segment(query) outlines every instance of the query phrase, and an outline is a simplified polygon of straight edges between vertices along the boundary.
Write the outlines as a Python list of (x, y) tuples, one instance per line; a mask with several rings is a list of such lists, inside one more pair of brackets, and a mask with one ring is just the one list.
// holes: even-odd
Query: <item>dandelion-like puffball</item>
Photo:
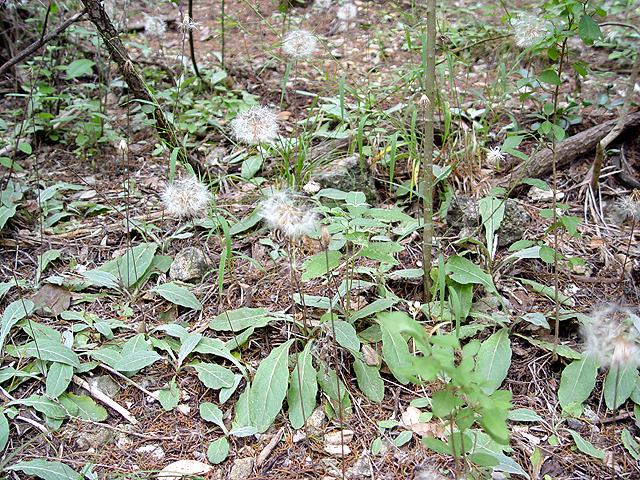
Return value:
[(332, 1), (333, 0), (315, 0), (315, 5), (322, 9), (328, 9), (331, 7)]
[(309, 209), (297, 204), (293, 194), (285, 191), (274, 191), (263, 201), (259, 209), (259, 214), (269, 228), (282, 231), (288, 237), (294, 239), (302, 236), (309, 235), (316, 231), (318, 220), (317, 215)]
[(178, 217), (196, 217), (206, 213), (211, 197), (208, 187), (194, 176), (189, 176), (174, 181), (166, 187), (162, 195), (162, 202), (166, 211), (170, 215)]
[(512, 25), (515, 31), (516, 44), (520, 47), (527, 48), (532, 46), (536, 43), (535, 40), (540, 37), (546, 35), (546, 30), (542, 21), (538, 18), (530, 14), (522, 13), (516, 19), (512, 20)]
[(504, 160), (504, 156), (501, 152), (500, 147), (490, 147), (486, 155), (486, 161), (489, 166), (494, 167), (499, 166), (500, 161)]
[(348, 22), (356, 18), (357, 12), (357, 7), (352, 3), (348, 2), (343, 5), (338, 9), (336, 14), (338, 19), (343, 21)]
[(239, 113), (235, 119), (231, 123), (235, 137), (240, 141), (250, 144), (267, 144), (272, 143), (276, 140), (279, 128), (278, 126), (276, 113), (268, 107), (254, 106), (247, 110)]
[(621, 199), (617, 202), (618, 207), (621, 213), (631, 220), (637, 223), (640, 222), (640, 190), (634, 189), (631, 194)]
[(306, 30), (291, 30), (285, 37), (282, 46), (283, 52), (288, 56), (294, 60), (304, 59), (310, 57), (314, 52), (316, 50), (317, 40), (315, 36)]
[(163, 19), (157, 17), (147, 16), (145, 20), (145, 26), (144, 24), (145, 32), (153, 36), (160, 37), (166, 32), (166, 24)]
[(636, 366), (640, 365), (640, 334), (631, 321), (629, 311), (619, 307), (609, 307), (596, 312), (591, 320), (583, 326), (583, 334), (585, 341), (585, 349), (586, 353), (598, 359), (603, 367), (608, 366), (617, 367), (631, 365)]

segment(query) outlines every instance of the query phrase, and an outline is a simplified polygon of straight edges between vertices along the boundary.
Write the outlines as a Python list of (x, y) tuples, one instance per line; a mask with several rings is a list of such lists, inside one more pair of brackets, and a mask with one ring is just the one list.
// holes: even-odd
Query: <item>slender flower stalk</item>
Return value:
[(619, 288), (620, 288), (625, 277), (626, 265), (629, 255), (630, 247), (633, 237), (635, 226), (640, 220), (640, 190), (634, 189), (629, 196), (624, 197), (617, 203), (620, 210), (625, 216), (627, 219), (631, 220), (632, 224), (631, 231), (629, 235), (627, 247), (622, 267), (621, 275), (619, 283)]
[(196, 217), (201, 216), (207, 212), (208, 206), (211, 200), (211, 194), (206, 184), (200, 181), (194, 176), (189, 176), (176, 180), (167, 185), (162, 195), (162, 202), (166, 211), (170, 215), (181, 218), (186, 217)]

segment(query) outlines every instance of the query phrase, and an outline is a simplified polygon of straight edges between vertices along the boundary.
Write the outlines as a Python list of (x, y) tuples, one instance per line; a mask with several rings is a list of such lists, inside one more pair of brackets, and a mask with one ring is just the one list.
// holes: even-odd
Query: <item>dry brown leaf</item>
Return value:
[[(194, 460), (179, 460), (174, 462), (173, 462), (166, 466), (158, 473), (158, 477), (164, 480), (177, 480), (186, 475), (202, 475), (207, 473), (213, 469), (213, 466)], [(176, 473), (183, 475), (175, 476)]]
[(363, 358), (365, 362), (368, 366), (378, 366), (380, 363), (380, 358), (377, 352), (373, 348), (368, 345), (364, 344), (361, 349), (361, 353), (363, 354)]
[(51, 317), (56, 317), (62, 312), (67, 310), (70, 305), (71, 295), (69, 291), (65, 288), (57, 285), (49, 284), (44, 284), (36, 293), (32, 299), (36, 308), (35, 313), (40, 316)]

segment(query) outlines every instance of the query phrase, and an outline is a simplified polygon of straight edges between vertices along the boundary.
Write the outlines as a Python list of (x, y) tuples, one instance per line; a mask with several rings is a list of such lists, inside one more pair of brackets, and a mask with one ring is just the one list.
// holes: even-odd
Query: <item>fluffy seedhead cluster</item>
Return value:
[(640, 222), (640, 190), (634, 189), (631, 194), (625, 197), (621, 198), (618, 202), (618, 207), (623, 215), (627, 218), (631, 220), (636, 223)]
[(292, 30), (284, 38), (282, 46), (283, 52), (289, 57), (294, 60), (299, 60), (308, 58), (315, 52), (317, 44), (317, 39), (313, 34), (305, 30)]
[(204, 215), (207, 211), (211, 196), (208, 187), (194, 176), (188, 176), (174, 181), (167, 186), (162, 195), (162, 202), (167, 213), (180, 218), (185, 217), (198, 217)]
[(153, 36), (160, 37), (166, 32), (166, 24), (164, 20), (158, 17), (151, 16), (147, 16), (145, 20), (144, 28), (146, 33)]
[(342, 5), (337, 11), (336, 15), (338, 19), (345, 22), (349, 22), (356, 18), (357, 12), (357, 7), (352, 3), (349, 2)]
[(274, 191), (268, 195), (262, 203), (259, 209), (259, 214), (267, 226), (272, 229), (281, 231), (288, 237), (293, 239), (312, 234), (317, 230), (318, 224), (318, 218), (315, 212), (304, 206), (293, 193), (285, 191)]
[(626, 309), (618, 307), (609, 307), (595, 312), (590, 321), (583, 326), (584, 346), (587, 354), (598, 359), (603, 367), (607, 366), (622, 367), (630, 365), (640, 366), (640, 334), (637, 327), (632, 320), (634, 316)]
[(233, 133), (237, 140), (250, 144), (269, 144), (274, 142), (277, 138), (279, 128), (275, 111), (267, 107), (253, 106), (248, 110), (240, 112), (232, 122)]
[(199, 30), (201, 23), (197, 22), (196, 22), (191, 18), (190, 18), (188, 14), (185, 14), (182, 21), (180, 25), (181, 31), (182, 29), (183, 34), (185, 34), (195, 29), (195, 30)]
[(517, 18), (513, 19), (511, 23), (515, 31), (515, 37), (516, 43), (519, 47), (528, 48), (534, 45), (536, 40), (546, 34), (546, 30), (543, 23), (539, 18), (529, 14), (520, 14)]
[(500, 161), (504, 160), (504, 156), (501, 152), (500, 147), (490, 147), (486, 155), (486, 161), (489, 166), (493, 167), (497, 167), (500, 165)]

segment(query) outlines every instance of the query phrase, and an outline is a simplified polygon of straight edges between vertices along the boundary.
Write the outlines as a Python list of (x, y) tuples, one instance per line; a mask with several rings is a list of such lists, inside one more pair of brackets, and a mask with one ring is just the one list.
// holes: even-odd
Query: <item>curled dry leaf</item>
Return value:
[(446, 436), (446, 431), (440, 422), (432, 422), (424, 423), (419, 421), (419, 418), (422, 412), (416, 407), (409, 406), (402, 415), (402, 423), (413, 432), (420, 436), (422, 438), (435, 438), (444, 439)]
[(36, 308), (35, 313), (40, 316), (52, 317), (56, 317), (62, 312), (68, 309), (70, 305), (71, 295), (69, 291), (65, 288), (57, 285), (47, 283), (43, 285), (33, 297), (32, 300)]
[[(158, 474), (158, 478), (162, 478), (162, 480), (177, 480), (187, 475), (202, 475), (207, 473), (213, 469), (212, 466), (205, 463), (194, 460), (179, 460), (164, 467)], [(175, 474), (183, 474), (177, 476)]]
[(367, 345), (362, 345), (361, 350), (362, 355), (363, 353), (363, 358), (365, 362), (368, 366), (378, 366), (380, 362), (380, 358), (378, 354), (371, 346)]

